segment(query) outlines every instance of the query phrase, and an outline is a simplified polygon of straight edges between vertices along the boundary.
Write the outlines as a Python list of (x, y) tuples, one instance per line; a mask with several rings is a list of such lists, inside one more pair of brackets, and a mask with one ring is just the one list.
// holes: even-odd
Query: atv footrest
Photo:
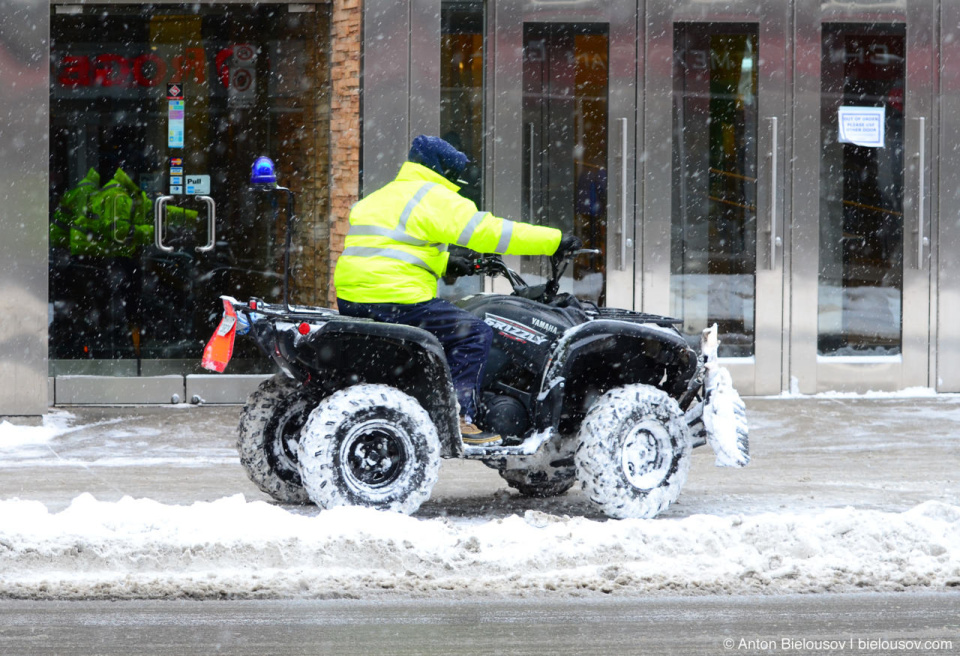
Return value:
[(462, 457), (472, 459), (486, 459), (499, 456), (532, 456), (547, 442), (555, 435), (555, 430), (551, 428), (531, 433), (520, 445), (510, 445), (484, 446), (464, 445)]

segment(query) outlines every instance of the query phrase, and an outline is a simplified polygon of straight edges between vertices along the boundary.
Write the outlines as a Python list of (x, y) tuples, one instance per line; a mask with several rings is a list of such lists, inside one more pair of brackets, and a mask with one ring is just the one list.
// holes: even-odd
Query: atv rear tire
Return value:
[(579, 437), (580, 442), (575, 458), (578, 478), (585, 493), (606, 515), (615, 518), (652, 518), (668, 507), (678, 497), (689, 470), (691, 449), (684, 415), (676, 401), (660, 389), (644, 385), (628, 385), (608, 391), (590, 408), (581, 426)]
[(299, 445), (299, 463), (303, 484), (311, 500), (322, 508), (350, 505), (365, 506), (411, 514), (428, 498), (438, 478), (440, 463), (440, 444), (436, 428), (429, 415), (416, 399), (392, 387), (376, 384), (361, 384), (338, 391), (320, 403), (310, 416), (302, 433)]
[(297, 460), (297, 444), (301, 430), (318, 401), (314, 396), (303, 389), (298, 382), (282, 374), (278, 374), (264, 381), (249, 397), (240, 416), (239, 431), (237, 446), (242, 464), (249, 478), (263, 491), (278, 501), (304, 504), (309, 502), (309, 498), (302, 485)]
[(576, 483), (576, 471), (571, 452), (561, 453), (553, 440), (543, 446), (536, 455), (528, 457), (504, 457), (496, 464), (499, 474), (509, 486), (517, 490), (522, 496), (544, 498), (562, 495)]

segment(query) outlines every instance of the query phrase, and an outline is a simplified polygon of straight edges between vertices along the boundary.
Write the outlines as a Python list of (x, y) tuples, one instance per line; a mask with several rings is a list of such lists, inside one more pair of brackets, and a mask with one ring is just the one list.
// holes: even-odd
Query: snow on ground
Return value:
[[(58, 468), (115, 467), (175, 465), (179, 467), (201, 467), (213, 465), (232, 465), (237, 463), (236, 448), (211, 448), (198, 442), (191, 433), (185, 431), (180, 444), (158, 443), (164, 429), (153, 426), (131, 426), (122, 417), (78, 424), (76, 415), (63, 410), (54, 410), (42, 417), (42, 425), (36, 426), (15, 425), (5, 421), (0, 422), (0, 461), (3, 469)], [(180, 412), (194, 407), (189, 404), (163, 406), (164, 412)], [(70, 441), (70, 448), (65, 452), (56, 438), (70, 439), (79, 435), (86, 437)], [(95, 439), (91, 439), (90, 433), (95, 430)]]
[[(804, 398), (861, 399), (898, 399), (921, 398), (941, 398), (956, 397), (956, 394), (941, 394), (932, 388), (922, 387), (912, 387), (894, 391), (870, 391), (865, 393), (830, 391), (810, 395), (802, 394), (795, 390), (786, 391), (775, 397), (766, 397), (769, 398), (800, 399)], [(791, 381), (793, 387), (797, 386), (797, 382), (795, 378)]]
[(14, 425), (7, 421), (0, 421), (0, 455), (6, 451), (27, 445), (41, 445), (64, 433), (68, 432), (72, 417), (69, 413), (59, 412), (46, 415), (42, 418), (42, 425), (36, 426), (28, 426)]
[[(178, 504), (128, 496), (107, 502), (82, 493), (55, 513), (39, 501), (14, 498), (0, 499), (0, 597), (45, 598), (376, 598), (388, 595), (450, 597), (487, 596), (796, 593), (960, 589), (960, 507), (953, 498), (927, 501), (903, 512), (850, 507), (804, 508), (792, 503), (775, 513), (764, 507), (735, 515), (721, 503), (700, 502), (698, 513), (647, 520), (608, 520), (527, 510), (496, 516), (481, 512), (455, 517), (406, 516), (356, 507), (320, 511), (313, 507), (280, 506), (235, 495), (204, 502)], [(72, 445), (71, 457), (82, 467), (156, 464), (159, 456), (187, 460), (189, 447), (158, 445), (147, 429), (133, 430), (121, 422), (104, 420), (98, 444), (87, 445), (88, 437)], [(9, 472), (33, 471), (17, 463), (40, 462), (53, 460), (56, 437), (79, 435), (84, 426), (71, 427), (70, 414), (55, 411), (37, 428), (0, 424), (0, 458)], [(239, 466), (225, 447), (205, 445), (204, 459)], [(876, 457), (883, 453), (873, 442), (890, 438), (878, 433), (864, 443)], [(129, 451), (104, 448), (106, 443), (125, 444)], [(868, 422), (848, 430), (873, 431)], [(118, 462), (101, 458), (109, 450)], [(177, 475), (192, 476), (189, 465)], [(811, 448), (783, 444), (778, 449)], [(955, 411), (952, 403), (941, 411)]]
[(146, 499), (101, 502), (82, 494), (64, 511), (52, 515), (38, 502), (16, 500), (0, 501), (0, 596), (54, 598), (162, 598), (376, 597), (383, 594), (436, 595), (634, 594), (716, 594), (872, 591), (960, 587), (960, 507), (931, 500), (902, 514), (839, 508), (811, 515), (787, 513), (724, 517), (696, 515), (680, 519), (602, 521), (555, 516), (536, 511), (489, 521), (424, 519), (360, 508), (300, 512), (238, 496), (187, 506), (166, 505)]

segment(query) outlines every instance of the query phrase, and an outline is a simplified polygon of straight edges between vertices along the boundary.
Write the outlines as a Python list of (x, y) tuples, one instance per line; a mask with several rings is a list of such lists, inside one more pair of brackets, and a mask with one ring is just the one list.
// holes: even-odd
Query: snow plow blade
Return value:
[(750, 462), (748, 434), (749, 434), (744, 402), (734, 387), (729, 371), (719, 365), (717, 351), (719, 344), (716, 324), (703, 331), (701, 338), (701, 357), (704, 363), (704, 400), (687, 411), (687, 421), (693, 431), (702, 435), (716, 454), (715, 464), (719, 467), (744, 467)]

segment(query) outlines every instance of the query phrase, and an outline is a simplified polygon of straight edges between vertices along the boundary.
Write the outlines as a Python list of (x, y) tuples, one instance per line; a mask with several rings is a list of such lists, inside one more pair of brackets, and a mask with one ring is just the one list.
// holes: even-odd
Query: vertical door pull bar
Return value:
[(621, 118), (617, 120), (621, 126), (620, 161), (620, 239), (619, 270), (625, 270), (627, 266), (628, 249), (633, 247), (632, 239), (628, 239), (628, 191), (627, 187), (628, 181), (628, 118)]
[(529, 142), (529, 150), (528, 173), (529, 178), (528, 197), (528, 215), (527, 220), (532, 223), (535, 219), (534, 202), (534, 192), (535, 184), (534, 180), (535, 170), (535, 148), (534, 144), (535, 132), (535, 124), (531, 121), (527, 126)]
[(161, 196), (155, 200), (154, 208), (155, 214), (154, 218), (155, 238), (155, 244), (158, 249), (167, 252), (172, 252), (174, 248), (163, 244), (163, 238), (165, 226), (165, 205), (175, 197), (171, 196)]
[[(121, 239), (118, 235), (117, 196), (108, 197), (104, 203), (105, 208), (109, 206), (109, 212), (111, 213), (113, 226), (113, 241), (124, 246), (127, 243), (125, 239)], [(130, 210), (129, 221), (130, 228), (128, 233), (133, 234), (133, 222), (136, 208), (135, 201)]]
[(132, 243), (135, 230), (135, 218), (137, 215), (138, 208), (141, 203), (140, 196), (134, 196), (132, 200), (129, 216), (127, 236), (121, 239), (118, 235), (117, 198), (119, 197), (115, 195), (109, 199), (112, 203), (111, 210), (113, 218), (113, 240), (117, 243), (126, 246)]
[(214, 249), (216, 237), (215, 232), (215, 224), (216, 216), (214, 200), (208, 196), (197, 196), (197, 198), (203, 201), (207, 204), (208, 212), (208, 240), (205, 246), (199, 246), (194, 249), (198, 252), (207, 252)]
[(777, 211), (778, 197), (777, 181), (778, 157), (778, 116), (769, 117), (771, 130), (770, 168), (770, 209), (769, 213), (770, 219), (770, 259), (769, 268), (772, 270), (776, 268), (777, 249), (782, 245), (782, 240), (778, 233), (778, 215)]
[(924, 256), (925, 246), (928, 240), (924, 235), (925, 186), (925, 117), (917, 118), (919, 131), (917, 156), (918, 162), (917, 223), (917, 269), (924, 269)]

